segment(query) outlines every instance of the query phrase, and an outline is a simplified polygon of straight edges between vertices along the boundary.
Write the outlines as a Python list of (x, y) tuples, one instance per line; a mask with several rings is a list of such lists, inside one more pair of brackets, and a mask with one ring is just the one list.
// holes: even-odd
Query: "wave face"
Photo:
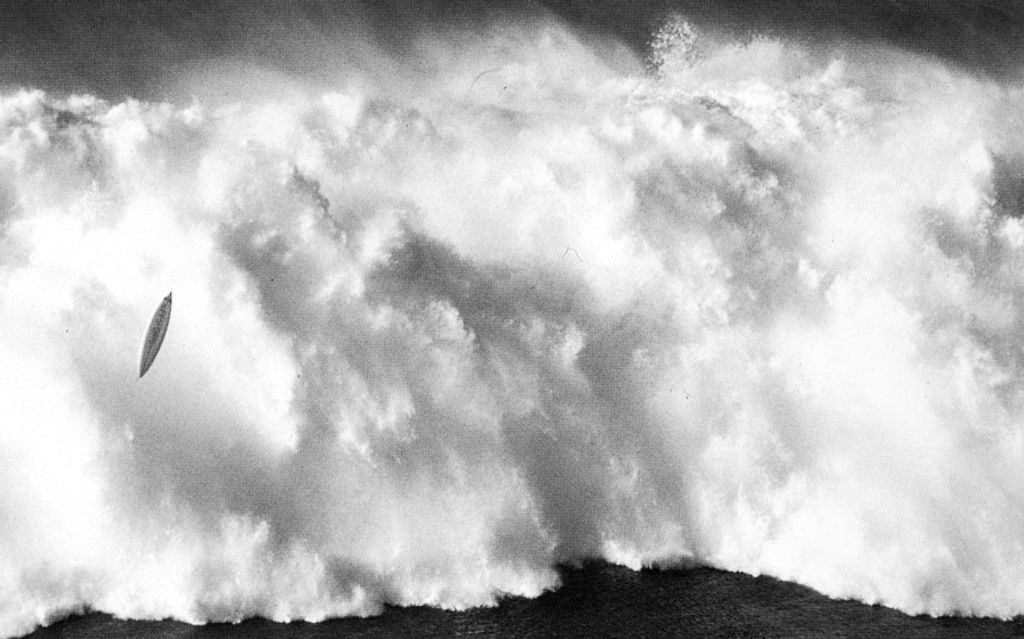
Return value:
[[(977, 79), (934, 60), (871, 45), (830, 57), (781, 39), (711, 37), (679, 18), (655, 35), (645, 62), (593, 43), (551, 21), (534, 20), (456, 44), (432, 43), (427, 64), (403, 63), (408, 82), (353, 81), (326, 91), (236, 70), (208, 70), (207, 89), (230, 75), (247, 97), (175, 104), (10, 90), (0, 102), (0, 634), (17, 635), (76, 610), (200, 622), (261, 616), (281, 620), (376, 614), (388, 603), (464, 608), (557, 587), (556, 564), (594, 556), (635, 568), (694, 562), (800, 582), (825, 593), (920, 613), (1013, 616), (1024, 611), (1024, 197), (1023, 93), (1019, 84)], [(175, 311), (160, 355), (145, 379), (136, 379), (137, 348), (149, 318), (170, 289)]]

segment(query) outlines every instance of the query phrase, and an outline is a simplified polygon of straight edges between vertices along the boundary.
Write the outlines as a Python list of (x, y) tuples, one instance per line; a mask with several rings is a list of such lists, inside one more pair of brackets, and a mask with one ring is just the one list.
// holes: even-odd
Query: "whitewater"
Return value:
[[(1024, 138), (1024, 91), (1018, 81), (979, 78), (936, 59), (871, 44), (831, 52), (776, 37), (730, 38), (702, 31), (679, 17), (655, 34), (644, 57), (603, 47), (551, 20), (501, 25), (467, 43), (421, 42), (423, 58), (381, 83), (356, 71), (332, 88), (226, 66), (196, 71), (194, 99), (162, 102), (10, 88), (0, 99), (0, 633), (16, 637), (69, 614), (92, 609), (127, 618), (232, 621), (258, 616), (280, 621), (378, 614), (387, 603), (462, 609), (558, 588), (557, 565), (593, 557), (629, 567), (705, 565), (799, 582), (826, 594), (922, 613), (1010, 617), (1024, 613)], [(139, 342), (156, 305), (173, 289), (174, 315), (158, 359), (143, 380), (136, 377)], [(230, 96), (210, 90), (231, 77)]]

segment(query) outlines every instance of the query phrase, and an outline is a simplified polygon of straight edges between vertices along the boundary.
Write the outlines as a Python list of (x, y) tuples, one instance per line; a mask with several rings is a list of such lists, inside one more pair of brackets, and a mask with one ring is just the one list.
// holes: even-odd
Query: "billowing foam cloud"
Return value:
[[(1021, 89), (977, 81), (920, 58), (887, 53), (880, 68), (812, 56), (782, 41), (702, 42), (694, 28), (676, 21), (658, 39), (651, 74), (626, 75), (553, 26), (500, 42), (508, 64), (478, 70), (456, 51), (449, 69), (467, 69), (456, 92), (448, 76), (423, 99), (356, 88), (231, 104), (178, 106), (15, 91), (0, 99), (0, 516), (0, 634), (15, 635), (83, 607), (134, 617), (230, 620), (256, 615), (285, 619), (374, 614), (386, 603), (468, 607), (557, 586), (556, 563), (596, 556), (634, 567), (692, 561), (800, 581), (824, 592), (921, 612), (1010, 616), (1024, 612), (1022, 370), (1020, 177), (1021, 140), (1008, 117), (1021, 108)], [(173, 288), (175, 307), (163, 350), (145, 379), (136, 379), (137, 343), (156, 304)]]

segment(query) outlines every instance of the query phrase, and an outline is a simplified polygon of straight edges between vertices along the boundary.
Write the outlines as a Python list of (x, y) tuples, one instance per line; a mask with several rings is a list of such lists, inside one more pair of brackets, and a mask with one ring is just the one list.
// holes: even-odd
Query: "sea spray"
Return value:
[[(262, 616), (280, 620), (375, 614), (387, 603), (465, 608), (557, 587), (556, 563), (597, 556), (632, 567), (690, 561), (798, 581), (824, 592), (919, 612), (1011, 616), (1024, 612), (1022, 336), (1023, 240), (1017, 166), (1024, 145), (1011, 117), (1023, 106), (1021, 88), (977, 80), (922, 57), (867, 50), (826, 58), (781, 39), (702, 40), (700, 31), (677, 19), (656, 39), (655, 56), (624, 71), (552, 23), (494, 37), (489, 56), (432, 45), (445, 70), (420, 69), (420, 95), (356, 83), (326, 91), (273, 91), (237, 102), (177, 105), (14, 90), (0, 102), (0, 519), (0, 634), (18, 635), (67, 612), (92, 609), (129, 617), (207, 621)], [(135, 352), (156, 298), (173, 288), (176, 314), (156, 368), (137, 380)]]

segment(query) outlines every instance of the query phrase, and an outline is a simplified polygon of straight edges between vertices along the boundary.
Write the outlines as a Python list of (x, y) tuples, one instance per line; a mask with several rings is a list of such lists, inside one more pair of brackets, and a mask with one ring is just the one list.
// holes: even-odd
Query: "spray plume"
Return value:
[[(918, 612), (1011, 616), (1024, 612), (1024, 383), (1021, 182), (1020, 86), (973, 78), (933, 60), (895, 51), (833, 59), (779, 39), (709, 39), (680, 19), (662, 30), (647, 66), (595, 50), (558, 24), (539, 23), (478, 38), (464, 48), (431, 45), (413, 93), (361, 79), (345, 86), (182, 105), (14, 90), (0, 97), (0, 561), (0, 635), (17, 635), (76, 610), (199, 622), (261, 616), (279, 620), (375, 614), (387, 603), (465, 608), (557, 587), (556, 564), (595, 556), (635, 568), (693, 562), (799, 581), (823, 592)], [(175, 288), (175, 318), (157, 366), (136, 380), (134, 351), (156, 295)]]

